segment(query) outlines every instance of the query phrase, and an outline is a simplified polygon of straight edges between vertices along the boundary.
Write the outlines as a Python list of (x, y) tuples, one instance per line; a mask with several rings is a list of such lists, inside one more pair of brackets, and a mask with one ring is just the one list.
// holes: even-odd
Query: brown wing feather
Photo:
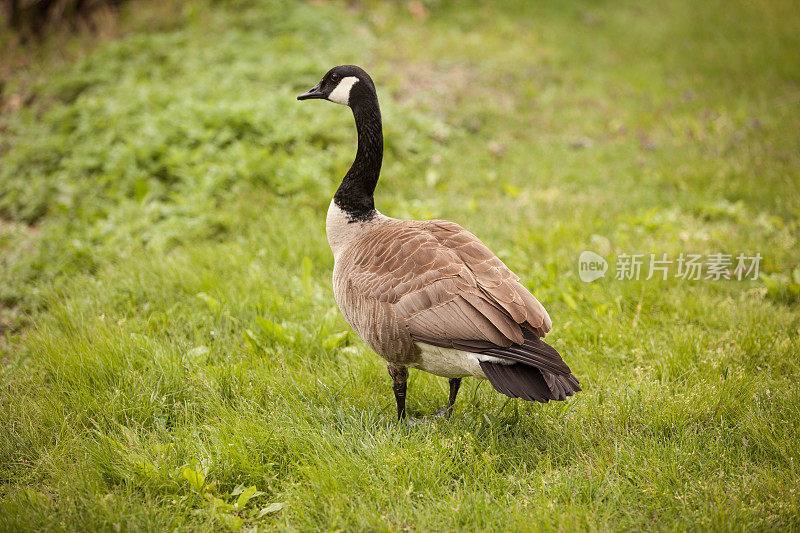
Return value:
[(542, 343), (548, 350), (530, 340), (544, 335), (551, 329), (551, 321), (544, 308), (519, 282), (519, 278), (476, 237), (456, 224), (446, 221), (391, 221), (365, 235), (346, 250), (338, 260), (334, 273), (334, 287), (338, 303), (348, 321), (364, 340), (383, 357), (396, 362), (413, 360), (414, 341), (476, 351), (541, 367), (558, 374), (569, 373), (569, 369), (555, 350)]
[(517, 322), (543, 338), (552, 327), (552, 322), (544, 307), (519, 281), (519, 277), (515, 274), (487, 247), (474, 235), (455, 223), (443, 220), (434, 220), (426, 223), (427, 229), (439, 242), (453, 251), (473, 273), (486, 297), (504, 310)]

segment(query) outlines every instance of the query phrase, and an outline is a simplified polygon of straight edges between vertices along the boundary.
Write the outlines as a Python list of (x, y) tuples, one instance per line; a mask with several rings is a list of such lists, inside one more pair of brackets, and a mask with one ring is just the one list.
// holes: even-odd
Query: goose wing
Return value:
[(388, 224), (369, 233), (351, 247), (345, 259), (349, 293), (358, 295), (359, 304), (382, 308), (383, 317), (395, 319), (399, 330), (405, 330), (413, 341), (478, 353), (484, 353), (533, 366), (558, 374), (569, 374), (570, 370), (555, 350), (539, 339), (551, 329), (551, 321), (545, 309), (519, 281), (518, 277), (476, 237), (457, 224), (447, 221), (434, 220), (422, 222), (399, 221), (395, 224)]

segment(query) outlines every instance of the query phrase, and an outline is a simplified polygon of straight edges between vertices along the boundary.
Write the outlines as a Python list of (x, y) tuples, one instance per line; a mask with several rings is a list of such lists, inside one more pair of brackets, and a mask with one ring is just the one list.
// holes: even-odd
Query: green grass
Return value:
[[(800, 18), (793, 2), (675, 2), (649, 7), (635, 3), (575, 2), (546, 6), (468, 6), (426, 1), (427, 17), (415, 19), (406, 4), (296, 4), (244, 2), (188, 4), (153, 31), (141, 24), (77, 59), (37, 65), (6, 80), (4, 94), (20, 94), (28, 104), (0, 116), (0, 358), (0, 529), (9, 530), (283, 529), (288, 530), (797, 530), (800, 526), (800, 255)], [(415, 428), (395, 421), (390, 381), (383, 364), (348, 328), (335, 306), (330, 286), (332, 259), (324, 233), (325, 210), (354, 153), (355, 131), (348, 110), (327, 103), (294, 101), (332, 65), (362, 64), (378, 83), (386, 132), (386, 157), (376, 199), (380, 211), (395, 217), (448, 218), (468, 227), (502, 257), (547, 307), (555, 324), (549, 339), (563, 354), (585, 389), (570, 401), (545, 405), (508, 401), (485, 383), (466, 380), (452, 419)], [(614, 258), (626, 253), (762, 253), (759, 281), (613, 280)], [(411, 371), (408, 411), (415, 416), (430, 414), (446, 402), (446, 380)], [(586, 248), (603, 254), (613, 266), (607, 277), (589, 284), (578, 280), (577, 256)]]

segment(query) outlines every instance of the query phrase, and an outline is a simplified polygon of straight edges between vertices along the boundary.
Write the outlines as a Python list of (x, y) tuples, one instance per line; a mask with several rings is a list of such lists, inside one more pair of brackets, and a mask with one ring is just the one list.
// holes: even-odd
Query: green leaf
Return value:
[(256, 486), (250, 486), (241, 493), (238, 498), (235, 505), (237, 511), (243, 510), (251, 498), (261, 493), (258, 492)]
[(282, 510), (285, 506), (285, 502), (278, 502), (270, 504), (266, 507), (261, 509), (256, 518), (260, 518), (268, 514), (276, 513)]
[(264, 347), (261, 344), (258, 338), (254, 332), (249, 329), (245, 329), (245, 338), (247, 341), (255, 351), (262, 351), (260, 352), (266, 351)]
[(327, 337), (323, 342), (323, 347), (328, 350), (332, 350), (342, 345), (347, 341), (349, 333), (348, 331), (343, 331), (341, 332), (332, 334)]
[(268, 337), (284, 344), (294, 344), (294, 338), (288, 334), (282, 326), (266, 318), (258, 316), (256, 317), (256, 321), (264, 334)]
[(199, 493), (202, 489), (205, 483), (205, 477), (204, 473), (189, 466), (183, 467), (182, 473), (183, 477), (189, 482), (190, 486), (194, 491)]
[(209, 309), (215, 312), (219, 312), (221, 306), (220, 302), (216, 299), (210, 296), (206, 292), (201, 292), (195, 295), (207, 305)]
[(514, 198), (518, 197), (521, 193), (522, 191), (517, 187), (513, 185), (509, 184), (504, 184), (503, 183), (502, 188), (506, 194), (507, 194), (511, 197)]
[(157, 470), (156, 466), (150, 462), (146, 461), (142, 461), (138, 462), (135, 462), (134, 465), (141, 473), (145, 475), (149, 475), (153, 473), (153, 472)]
[(149, 191), (149, 184), (147, 180), (142, 178), (139, 178), (134, 181), (133, 187), (136, 200), (140, 201), (144, 199)]
[(244, 523), (243, 519), (237, 516), (230, 514), (225, 514), (221, 513), (216, 516), (220, 521), (232, 530), (235, 531), (239, 531)]
[(236, 510), (235, 506), (225, 501), (220, 498), (207, 493), (206, 498), (211, 504), (214, 510), (224, 512), (232, 511)]

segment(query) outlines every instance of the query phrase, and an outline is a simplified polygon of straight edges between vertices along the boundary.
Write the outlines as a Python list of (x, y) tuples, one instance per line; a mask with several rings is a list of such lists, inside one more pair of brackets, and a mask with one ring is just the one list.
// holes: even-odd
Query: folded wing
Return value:
[[(484, 368), (484, 372), (498, 391), (513, 397), (561, 399), (581, 387), (557, 351), (540, 339), (551, 329), (552, 323), (545, 309), (519, 281), (518, 277), (476, 237), (455, 223), (439, 220), (414, 223), (388, 224), (372, 232), (353, 247), (347, 259), (350, 290), (359, 294), (362, 306), (369, 300), (382, 307), (385, 318), (395, 320), (407, 333), (411, 341), (485, 354), (516, 363), (505, 369)], [(526, 387), (540, 390), (542, 382), (550, 395), (526, 393)], [(392, 347), (378, 347), (388, 351)]]

